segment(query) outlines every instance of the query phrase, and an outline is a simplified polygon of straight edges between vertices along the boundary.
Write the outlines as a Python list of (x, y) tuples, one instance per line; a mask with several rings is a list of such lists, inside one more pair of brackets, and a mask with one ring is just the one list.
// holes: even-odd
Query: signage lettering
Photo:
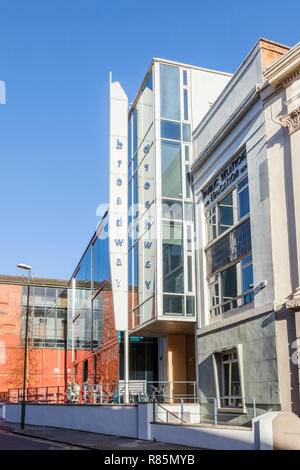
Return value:
[(123, 144), (118, 138), (117, 141), (116, 148), (121, 150), (123, 146)]
[[(202, 191), (202, 195), (204, 200), (209, 197), (205, 202), (205, 206), (216, 199), (218, 195), (225, 191), (234, 181), (238, 179), (241, 174), (245, 171), (247, 167), (247, 163), (245, 161), (247, 157), (246, 151), (244, 151), (239, 155), (216, 177), (214, 181), (210, 184)], [(245, 163), (242, 167), (240, 166)]]

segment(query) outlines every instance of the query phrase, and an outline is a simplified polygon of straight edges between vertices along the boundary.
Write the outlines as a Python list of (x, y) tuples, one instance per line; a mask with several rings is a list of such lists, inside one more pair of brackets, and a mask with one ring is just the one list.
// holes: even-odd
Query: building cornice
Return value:
[(300, 129), (300, 106), (288, 114), (280, 117), (281, 125), (284, 127), (288, 128), (290, 134)]
[(300, 42), (287, 52), (273, 64), (266, 69), (263, 74), (265, 79), (270, 85), (276, 86), (282, 83), (285, 85), (289, 84), (292, 81), (300, 76)]

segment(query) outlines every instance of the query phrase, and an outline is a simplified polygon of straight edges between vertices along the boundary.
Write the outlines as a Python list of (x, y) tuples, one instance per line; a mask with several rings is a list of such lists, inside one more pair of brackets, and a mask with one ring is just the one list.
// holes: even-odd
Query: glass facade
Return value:
[(103, 304), (104, 300), (103, 291), (110, 290), (110, 271), (108, 253), (108, 214), (106, 214), (101, 221), (95, 234), (75, 270), (69, 285), (68, 308), (68, 324), (73, 326), (73, 333), (71, 328), (68, 329), (68, 347), (83, 350), (90, 350), (102, 344), (103, 340)]
[[(128, 212), (129, 232), (129, 286), (131, 290), (131, 307), (129, 313), (133, 328), (155, 318), (163, 316), (179, 316), (192, 318), (194, 314), (194, 268), (193, 239), (194, 231), (190, 172), (191, 114), (189, 101), (190, 91), (189, 71), (177, 66), (158, 62), (154, 62), (145, 83), (129, 114), (129, 140), (128, 151), (129, 185)], [(161, 271), (155, 280), (156, 269), (161, 266)]]
[(128, 267), (129, 291), (131, 292), (129, 322), (134, 327), (152, 318), (155, 306), (155, 239), (153, 235), (156, 225), (152, 209), (155, 197), (155, 152), (154, 129), (154, 117), (153, 112), (154, 106), (152, 70), (150, 72), (135, 107), (129, 115), (129, 141), (128, 150), (129, 170), (128, 225), (128, 244), (129, 248)]
[[(191, 128), (189, 102), (189, 72), (179, 67), (159, 64), (160, 76), (160, 83), (161, 155), (161, 178), (162, 214), (162, 260), (163, 282), (162, 286), (163, 296), (163, 315), (190, 317), (194, 316), (194, 303), (193, 299), (194, 285), (194, 262), (192, 245), (194, 232), (192, 202), (192, 195), (189, 158), (190, 158)], [(174, 100), (171, 104), (170, 92), (174, 96)]]
[[(29, 316), (28, 323), (28, 336), (30, 344), (32, 348), (43, 348), (64, 349), (66, 346), (67, 330), (67, 316), (68, 294), (68, 289), (63, 288), (40, 286), (30, 286)], [(22, 304), (21, 327), (21, 342), (24, 343), (25, 333), (25, 326), (27, 303), (27, 287), (22, 287)]]

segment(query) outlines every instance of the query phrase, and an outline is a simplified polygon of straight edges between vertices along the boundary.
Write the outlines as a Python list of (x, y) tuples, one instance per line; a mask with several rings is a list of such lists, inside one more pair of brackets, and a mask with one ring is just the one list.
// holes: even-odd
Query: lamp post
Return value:
[(24, 428), (25, 422), (25, 412), (26, 402), (25, 398), (26, 390), (26, 379), (27, 361), (27, 357), (28, 327), (29, 305), (30, 282), (31, 276), (31, 267), (25, 264), (18, 264), (19, 269), (20, 268), (28, 271), (28, 277), (27, 298), (26, 319), (25, 336), (24, 359), (24, 366), (23, 389), (23, 394), (21, 412), (21, 430), (25, 429)]

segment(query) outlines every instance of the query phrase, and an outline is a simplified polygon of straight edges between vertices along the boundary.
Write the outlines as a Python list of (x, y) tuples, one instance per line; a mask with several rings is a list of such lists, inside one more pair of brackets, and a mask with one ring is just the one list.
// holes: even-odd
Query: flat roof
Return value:
[[(68, 287), (68, 280), (55, 279), (45, 278), (39, 278), (31, 277), (30, 284), (34, 286), (59, 287)], [(22, 276), (2, 275), (0, 275), (0, 284), (8, 284), (23, 285), (27, 285), (27, 277), (26, 275)]]

